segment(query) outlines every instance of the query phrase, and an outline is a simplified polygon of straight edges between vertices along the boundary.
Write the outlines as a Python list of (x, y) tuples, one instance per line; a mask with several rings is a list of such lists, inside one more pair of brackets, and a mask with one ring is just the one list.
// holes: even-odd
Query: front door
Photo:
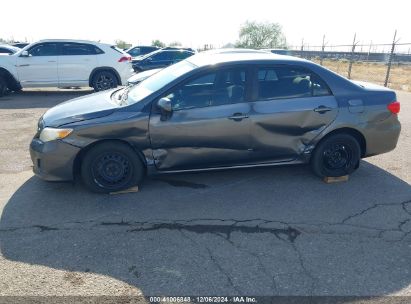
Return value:
[(256, 90), (256, 99), (252, 104), (251, 119), (253, 159), (257, 163), (290, 161), (299, 157), (314, 138), (328, 126), (336, 118), (338, 111), (338, 104), (325, 82), (316, 75), (305, 69), (293, 66), (279, 66), (277, 67), (258, 67), (255, 72), (254, 82)]
[(247, 91), (246, 68), (234, 68), (215, 72), (209, 72), (183, 83), (163, 96), (171, 100), (173, 110), (171, 116), (164, 119), (154, 105), (149, 127), (151, 142), (155, 164), (158, 170), (174, 170), (195, 169), (231, 166), (248, 162), (250, 155), (250, 105), (247, 101), (248, 95)]
[(29, 56), (24, 57), (22, 56), (17, 57), (16, 65), (21, 85), (25, 87), (58, 86), (58, 65), (57, 60), (58, 56), (57, 45), (56, 43), (47, 42), (34, 45), (28, 50)]

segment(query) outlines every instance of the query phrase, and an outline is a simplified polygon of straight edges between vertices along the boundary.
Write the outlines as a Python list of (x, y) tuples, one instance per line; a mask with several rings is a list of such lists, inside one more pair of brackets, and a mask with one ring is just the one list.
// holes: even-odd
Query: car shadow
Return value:
[[(0, 243), (2, 256), (10, 261), (42, 266), (65, 271), (73, 276), (96, 274), (110, 277), (122, 282), (146, 295), (251, 295), (336, 295), (351, 296), (388, 295), (401, 291), (411, 283), (409, 250), (411, 211), (411, 188), (409, 183), (363, 160), (360, 169), (345, 183), (326, 184), (311, 174), (307, 166), (264, 168), (206, 173), (157, 176), (146, 180), (139, 192), (119, 195), (100, 195), (89, 193), (80, 184), (58, 183), (46, 183), (32, 176), (14, 192), (4, 208), (0, 223)], [(62, 280), (69, 278), (68, 284), (74, 280), (69, 276), (64, 276)], [(78, 281), (87, 285), (86, 277)]]
[(79, 89), (32, 89), (24, 90), (20, 92), (13, 92), (7, 95), (0, 98), (0, 109), (22, 109), (45, 108), (49, 108), (54, 106), (64, 101), (86, 95), (94, 92), (91, 88), (81, 88)]

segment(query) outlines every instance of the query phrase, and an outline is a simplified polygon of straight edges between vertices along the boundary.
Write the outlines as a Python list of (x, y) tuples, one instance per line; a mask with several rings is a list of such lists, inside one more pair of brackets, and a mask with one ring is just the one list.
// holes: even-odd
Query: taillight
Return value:
[(118, 61), (119, 62), (131, 62), (132, 59), (131, 56), (125, 56), (121, 57)]
[(400, 102), (396, 101), (395, 101), (391, 102), (391, 103), (387, 105), (388, 110), (392, 113), (394, 114), (398, 114), (400, 111)]

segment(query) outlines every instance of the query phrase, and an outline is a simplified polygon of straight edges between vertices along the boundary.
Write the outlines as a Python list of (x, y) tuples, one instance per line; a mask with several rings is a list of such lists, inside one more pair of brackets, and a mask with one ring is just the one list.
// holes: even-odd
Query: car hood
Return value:
[(111, 94), (119, 89), (114, 89), (80, 97), (62, 103), (48, 110), (42, 117), (44, 126), (56, 127), (70, 123), (92, 119), (103, 117), (112, 114), (119, 106), (111, 101)]

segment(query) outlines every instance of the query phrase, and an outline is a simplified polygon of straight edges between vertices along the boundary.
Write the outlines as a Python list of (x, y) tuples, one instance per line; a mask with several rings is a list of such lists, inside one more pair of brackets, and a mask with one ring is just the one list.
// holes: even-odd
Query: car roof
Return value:
[(126, 51), (131, 50), (135, 48), (149, 48), (158, 49), (156, 50), (160, 49), (160, 48), (156, 46), (142, 45), (137, 45), (133, 46), (127, 49), (128, 50)]
[(300, 62), (307, 62), (306, 60), (297, 57), (275, 54), (269, 52), (252, 50), (248, 51), (249, 52), (242, 50), (237, 52), (235, 51), (210, 52), (203, 52), (190, 57), (186, 60), (195, 65), (199, 67), (209, 65), (223, 63), (238, 62), (261, 61), (284, 61), (291, 62), (289, 61)]
[(51, 42), (64, 42), (81, 43), (86, 43), (100, 45), (105, 45), (109, 46), (113, 44), (110, 44), (104, 43), (88, 40), (84, 40), (66, 39), (41, 39), (43, 40), (36, 41), (36, 43)]

